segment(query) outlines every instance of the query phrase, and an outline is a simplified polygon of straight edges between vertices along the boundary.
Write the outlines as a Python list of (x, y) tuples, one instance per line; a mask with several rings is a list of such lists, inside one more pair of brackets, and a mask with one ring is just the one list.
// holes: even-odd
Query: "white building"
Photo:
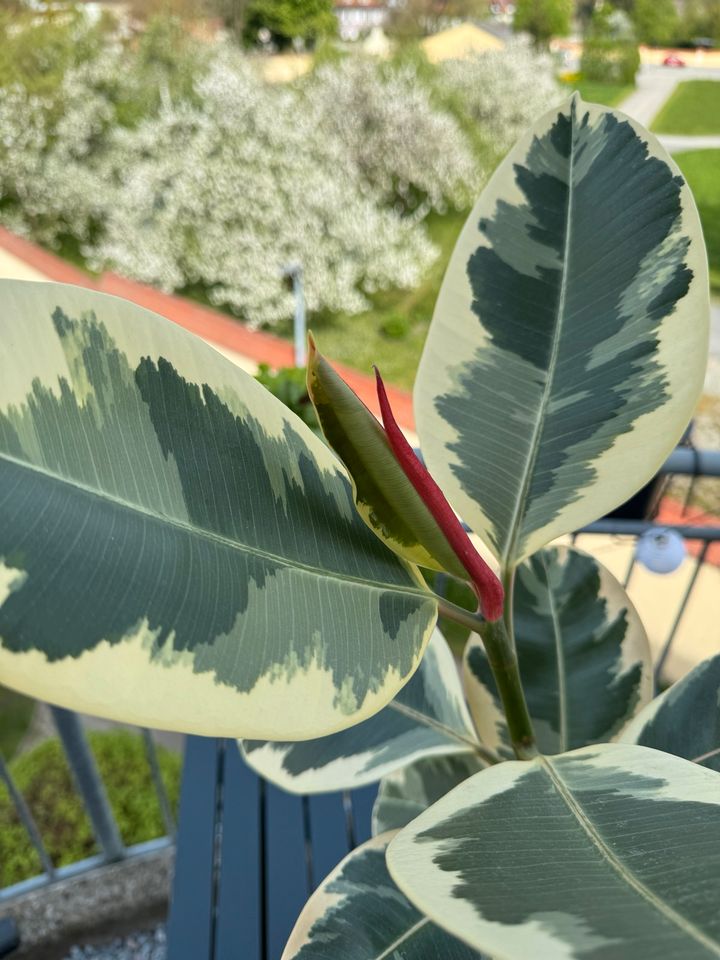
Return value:
[(355, 40), (376, 28), (383, 28), (387, 20), (388, 14), (388, 3), (377, 0), (336, 0), (335, 11), (338, 21), (340, 38), (349, 41)]

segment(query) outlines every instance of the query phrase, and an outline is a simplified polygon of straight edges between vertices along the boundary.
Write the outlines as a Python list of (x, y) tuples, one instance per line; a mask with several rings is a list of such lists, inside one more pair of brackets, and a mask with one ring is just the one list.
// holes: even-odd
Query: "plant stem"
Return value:
[(513, 650), (516, 650), (514, 630), (513, 605), (514, 597), (515, 566), (509, 566), (501, 570), (501, 580), (504, 592), (504, 611), (503, 616), (508, 636)]
[(517, 655), (503, 619), (493, 622), (487, 622), (479, 629), (503, 706), (513, 748), (519, 760), (529, 760), (538, 755), (533, 728), (520, 678)]
[(467, 628), (472, 632), (479, 633), (481, 628), (486, 622), (479, 613), (474, 613), (442, 597), (435, 595), (438, 605), (439, 613), (443, 616)]

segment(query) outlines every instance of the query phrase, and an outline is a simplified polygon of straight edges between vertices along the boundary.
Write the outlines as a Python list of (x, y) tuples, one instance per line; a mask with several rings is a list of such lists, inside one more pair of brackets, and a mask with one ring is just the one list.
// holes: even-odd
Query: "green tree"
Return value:
[(3, 7), (0, 11), (0, 88), (20, 84), (33, 94), (48, 96), (56, 91), (66, 71), (94, 57), (102, 41), (104, 22), (95, 29), (84, 29), (81, 15), (65, 13), (61, 16), (53, 12), (43, 17), (34, 16), (30, 13), (15, 14)]
[(234, 35), (238, 38), (242, 36), (246, 18), (247, 9), (251, 0), (208, 0), (208, 11), (213, 14), (221, 18), (226, 28)]
[(581, 69), (584, 79), (596, 82), (627, 85), (634, 84), (637, 71), (640, 65), (640, 59), (632, 23), (625, 12), (611, 8), (606, 4), (595, 9), (584, 39)]
[(720, 4), (715, 0), (685, 0), (683, 7), (682, 17), (680, 25), (681, 39), (688, 41), (700, 37), (705, 37), (720, 41)]
[(401, 39), (413, 39), (436, 32), (449, 22), (460, 19), (480, 18), (487, 13), (487, 4), (482, 0), (407, 0), (390, 8), (387, 29), (388, 33)]
[(664, 45), (677, 39), (680, 28), (680, 23), (676, 8), (673, 0), (635, 0), (631, 13), (632, 18), (636, 28), (638, 38), (641, 42), (656, 45)]
[(546, 46), (553, 36), (566, 35), (570, 29), (573, 6), (572, 0), (518, 0), (513, 24), (516, 32), (524, 31), (529, 33), (537, 46)]
[(334, 14), (331, 0), (250, 0), (246, 7), (243, 34), (245, 42), (252, 45), (258, 42), (258, 34), (263, 28), (269, 31), (273, 41), (280, 47), (284, 47), (297, 37), (314, 43), (320, 38), (335, 34), (337, 29), (337, 21)]

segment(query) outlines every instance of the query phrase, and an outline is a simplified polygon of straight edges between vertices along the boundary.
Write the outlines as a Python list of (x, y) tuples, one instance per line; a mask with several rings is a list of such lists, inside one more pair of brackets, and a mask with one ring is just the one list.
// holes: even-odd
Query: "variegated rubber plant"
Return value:
[[(603, 515), (650, 479), (681, 436), (700, 394), (707, 355), (709, 316), (707, 266), (697, 210), (679, 171), (651, 134), (621, 114), (575, 98), (538, 120), (495, 173), (468, 219), (446, 273), (416, 382), (415, 409), (424, 467), (396, 424), (378, 373), (381, 426), (311, 343), (307, 384), (328, 446), (242, 372), (179, 328), (124, 301), (66, 286), (4, 282), (0, 322), (0, 682), (55, 703), (150, 726), (239, 738), (248, 763), (284, 788), (301, 793), (343, 789), (380, 780), (372, 840), (344, 860), (306, 904), (283, 960), (469, 960), (482, 956), (506, 960), (689, 960), (720, 956), (720, 655), (653, 700), (648, 637), (622, 586), (590, 556), (554, 540)], [(471, 586), (478, 609), (465, 609), (437, 596), (420, 576), (420, 566)], [(436, 622), (438, 612), (470, 629), (462, 677)], [(483, 558), (457, 516), (467, 523), (494, 557)]]

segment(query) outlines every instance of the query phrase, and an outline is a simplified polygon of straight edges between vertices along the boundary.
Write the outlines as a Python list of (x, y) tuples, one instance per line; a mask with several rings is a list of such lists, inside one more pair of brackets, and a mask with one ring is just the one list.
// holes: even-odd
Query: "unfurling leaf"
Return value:
[(307, 375), (308, 390), (324, 434), (329, 444), (345, 465), (351, 477), (357, 509), (364, 521), (396, 553), (421, 566), (466, 577), (464, 569), (442, 533), (431, 513), (406, 477), (392, 450), (382, 425), (318, 350), (311, 334), (309, 340)]
[(352, 478), (357, 508), (366, 523), (398, 554), (416, 563), (437, 570), (445, 570), (464, 579), (471, 578), (476, 586), (484, 614), (494, 620), (502, 614), (502, 585), (477, 552), (437, 486), (409, 447), (393, 418), (382, 383), (378, 375), (378, 393), (385, 423), (385, 429), (318, 351), (311, 335), (309, 339), (308, 389), (326, 439), (346, 466)]
[(484, 617), (491, 622), (502, 617), (504, 594), (500, 580), (478, 553), (443, 493), (426, 468), (420, 461), (407, 441), (395, 420), (380, 373), (376, 368), (377, 389), (384, 426), (392, 449), (405, 474), (432, 514), (467, 573), (477, 593)]

